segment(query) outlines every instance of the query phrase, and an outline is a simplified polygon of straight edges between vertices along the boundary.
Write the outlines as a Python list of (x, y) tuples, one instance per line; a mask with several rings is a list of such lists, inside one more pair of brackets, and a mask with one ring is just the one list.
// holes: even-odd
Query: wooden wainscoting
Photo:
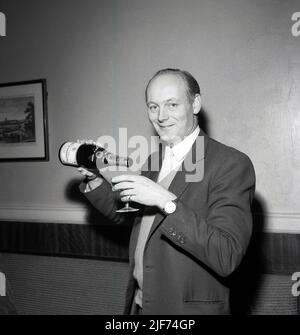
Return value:
[[(256, 232), (253, 235), (246, 255), (238, 270), (227, 279), (232, 288), (232, 314), (299, 314), (299, 298), (293, 296), (291, 290), (293, 283), (291, 277), (293, 273), (300, 271), (300, 234), (289, 234)], [(56, 224), (50, 223), (26, 222), (2, 222), (0, 224), (0, 253), (10, 253), (32, 255), (80, 258), (105, 260), (109, 261), (128, 262), (128, 246), (130, 234), (130, 226), (100, 225)]]
[(45, 255), (68, 257), (99, 258), (122, 261), (128, 262), (128, 245), (131, 228), (113, 225), (96, 225), (64, 224), (43, 223), (35, 222), (1, 222), (0, 224), (0, 252), (6, 252)]

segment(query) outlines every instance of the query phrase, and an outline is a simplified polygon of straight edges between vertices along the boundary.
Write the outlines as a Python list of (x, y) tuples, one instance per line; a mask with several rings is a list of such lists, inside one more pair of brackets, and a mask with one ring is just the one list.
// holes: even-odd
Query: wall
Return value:
[(79, 138), (95, 138), (103, 134), (118, 136), (118, 127), (127, 127), (129, 136), (140, 134), (152, 135), (151, 128), (147, 120), (143, 96), (145, 83), (156, 70), (165, 67), (177, 67), (189, 70), (199, 81), (202, 89), (205, 112), (211, 136), (248, 154), (254, 163), (257, 175), (257, 198), (266, 216), (266, 230), (291, 232), (299, 230), (300, 139), (299, 135), (300, 77), (300, 39), (291, 35), (292, 13), (300, 10), (299, 1), (255, 0), (202, 0), (160, 0), (148, 1), (144, 0), (80, 1), (27, 0), (22, 2), (15, 0), (1, 0), (0, 11), (7, 15), (7, 37), (0, 38), (0, 82), (28, 80), (42, 77), (47, 79), (49, 96), (48, 101), (50, 162), (1, 163), (0, 214), (1, 219), (49, 221), (81, 223), (86, 222), (87, 214), (86, 204), (71, 192), (78, 179), (76, 170), (61, 166), (57, 158), (57, 151), (63, 141)]

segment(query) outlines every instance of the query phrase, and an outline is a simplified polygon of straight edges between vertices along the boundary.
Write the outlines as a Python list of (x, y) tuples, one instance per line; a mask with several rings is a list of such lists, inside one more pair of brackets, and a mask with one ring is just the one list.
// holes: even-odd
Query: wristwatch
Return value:
[(163, 212), (167, 215), (169, 215), (175, 212), (177, 207), (177, 199), (171, 201), (169, 201), (166, 203), (163, 209)]

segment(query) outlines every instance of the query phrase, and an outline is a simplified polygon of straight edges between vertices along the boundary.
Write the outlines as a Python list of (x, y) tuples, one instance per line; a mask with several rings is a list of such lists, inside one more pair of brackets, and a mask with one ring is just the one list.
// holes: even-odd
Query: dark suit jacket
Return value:
[[(144, 254), (143, 307), (143, 314), (230, 314), (229, 295), (229, 289), (223, 278), (229, 275), (238, 267), (246, 251), (252, 232), (252, 217), (250, 208), (254, 193), (255, 185), (255, 174), (251, 161), (245, 154), (211, 139), (201, 130), (200, 136), (204, 138), (204, 149), (198, 160), (197, 164), (203, 166), (203, 179), (198, 182), (186, 182), (186, 176), (187, 172), (184, 168), (177, 173), (169, 188), (171, 192), (177, 195), (179, 201), (175, 212), (167, 217), (160, 212), (157, 213), (146, 244)], [(119, 214), (115, 212), (114, 195), (109, 184), (104, 182), (101, 186), (86, 195), (90, 202), (105, 215), (118, 224), (126, 221), (126, 214)], [(134, 253), (140, 226), (142, 211), (132, 222), (133, 227), (131, 235), (129, 251), (130, 265), (130, 275), (126, 298), (125, 314), (129, 313), (136, 287), (136, 283), (132, 275), (134, 264)], [(158, 172), (145, 172), (144, 175), (156, 181)], [(190, 154), (196, 150), (194, 145)]]

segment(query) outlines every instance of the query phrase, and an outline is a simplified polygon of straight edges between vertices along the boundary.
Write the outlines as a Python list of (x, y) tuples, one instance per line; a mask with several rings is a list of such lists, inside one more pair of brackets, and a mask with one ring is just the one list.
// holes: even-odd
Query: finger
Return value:
[(96, 142), (92, 140), (86, 140), (85, 143), (88, 144), (96, 144)]
[(76, 142), (80, 144), (96, 144), (96, 142), (92, 140), (88, 139), (77, 139)]
[(119, 183), (114, 185), (112, 188), (113, 191), (116, 191), (128, 189), (133, 189), (134, 187), (133, 182), (121, 182)]
[(86, 175), (86, 171), (82, 168), (78, 168), (78, 170), (77, 168), (78, 172), (82, 174), (82, 175)]
[(89, 172), (87, 170), (81, 167), (80, 168), (79, 166), (78, 171), (84, 174), (87, 174)]
[(139, 176), (135, 175), (128, 175), (124, 174), (124, 175), (117, 176), (113, 178), (112, 179), (112, 183), (118, 183), (128, 181), (132, 182), (137, 181), (137, 180)]
[(93, 173), (81, 167), (80, 166), (77, 170), (83, 175), (85, 176), (89, 176), (90, 177), (94, 175)]
[(136, 201), (136, 196), (134, 195), (128, 195), (130, 196), (125, 196), (121, 197), (121, 201), (123, 202)]
[(102, 142), (100, 142), (101, 137), (95, 140), (97, 141), (95, 141), (96, 145), (98, 145), (100, 147), (104, 148), (104, 144), (103, 146)]
[(134, 190), (130, 189), (126, 189), (128, 190), (124, 190), (120, 192), (120, 195), (121, 197), (126, 196), (131, 196), (135, 195), (135, 194)]

